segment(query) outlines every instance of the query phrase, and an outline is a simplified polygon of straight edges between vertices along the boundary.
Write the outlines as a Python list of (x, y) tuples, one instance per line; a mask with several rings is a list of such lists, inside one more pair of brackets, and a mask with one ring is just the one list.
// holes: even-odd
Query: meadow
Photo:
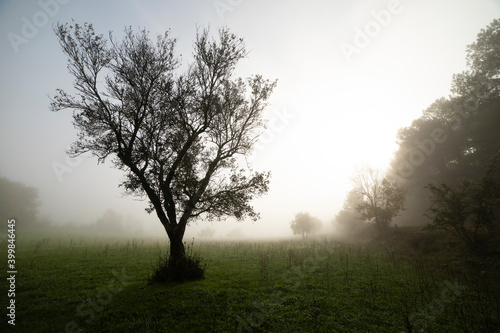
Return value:
[[(494, 332), (498, 331), (500, 308), (496, 283), (479, 271), (475, 277), (429, 266), (426, 260), (402, 258), (397, 251), (388, 247), (372, 247), (366, 244), (349, 244), (327, 239), (305, 240), (245, 241), (235, 242), (186, 240), (187, 252), (201, 257), (206, 266), (205, 279), (186, 283), (152, 284), (147, 282), (160, 256), (167, 256), (168, 243), (166, 239), (129, 239), (87, 235), (59, 235), (38, 233), (18, 236), (16, 254), (16, 326), (8, 325), (4, 313), (0, 331), (33, 332)], [(1, 280), (2, 295), (9, 289), (5, 278)], [(8, 270), (4, 259), (0, 267), (4, 272)], [(3, 242), (0, 250), (7, 253), (7, 245)]]

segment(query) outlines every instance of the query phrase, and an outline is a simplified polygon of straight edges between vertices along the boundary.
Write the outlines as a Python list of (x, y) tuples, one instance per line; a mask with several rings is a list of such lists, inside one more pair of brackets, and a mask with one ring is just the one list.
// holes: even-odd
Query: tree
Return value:
[(198, 237), (206, 239), (211, 239), (214, 237), (216, 230), (212, 228), (206, 227), (202, 229), (198, 232)]
[(475, 42), (467, 46), (466, 53), (466, 58), (468, 69), (462, 73), (454, 75), (453, 80), (452, 92), (457, 96), (464, 96), (469, 97), (473, 96), (481, 102), (500, 98), (500, 19), (495, 19), (488, 26), (480, 31)]
[(112, 209), (107, 209), (99, 219), (92, 225), (90, 227), (95, 229), (101, 232), (125, 232), (125, 228), (122, 215), (118, 213)]
[(441, 98), (424, 110), (422, 116), (414, 121), (410, 127), (403, 128), (399, 131), (397, 140), (399, 147), (391, 164), (393, 173), (400, 176), (408, 192), (406, 216), (421, 217), (430, 204), (424, 184), (446, 184), (452, 187), (459, 186), (462, 179), (478, 182), (484, 174), (491, 158), (499, 150), (500, 134), (498, 130), (500, 122), (500, 20), (495, 20), (479, 33), (475, 42), (467, 46), (466, 58), (468, 67), (466, 71), (454, 75), (451, 89), (452, 95), (448, 98)]
[(38, 214), (38, 207), (40, 206), (40, 202), (37, 189), (18, 182), (14, 182), (4, 177), (0, 177), (0, 216), (10, 219), (16, 219), (16, 228), (21, 228), (40, 225), (40, 222)]
[(377, 170), (367, 166), (359, 170), (357, 174), (353, 177), (354, 191), (363, 198), (363, 202), (356, 207), (361, 214), (362, 219), (374, 222), (380, 235), (387, 230), (392, 220), (400, 211), (404, 209), (405, 197), (405, 190), (395, 182), (391, 182), (387, 177), (382, 177), (381, 173)]
[(170, 38), (168, 31), (153, 43), (144, 29), (136, 33), (127, 27), (123, 40), (119, 42), (109, 33), (110, 46), (102, 35), (96, 35), (91, 24), (80, 25), (57, 24), (54, 30), (63, 51), (68, 57), (68, 70), (75, 78), (74, 87), (78, 93), (72, 96), (59, 89), (51, 103), (51, 110), (73, 109), (74, 125), (80, 133), (68, 152), (73, 157), (90, 151), (101, 163), (112, 155), (114, 166), (125, 172), (125, 179), (121, 184), (127, 194), (149, 199), (148, 213), (155, 211), (170, 240), (170, 253), (169, 264), (174, 268), (186, 261), (183, 238), (188, 222), (203, 217), (209, 220), (219, 220), (231, 216), (239, 220), (249, 217), (256, 220), (258, 215), (250, 204), (252, 199), (268, 192), (269, 172), (253, 172), (242, 161), (249, 155), (264, 126), (262, 112), (276, 84), (257, 75), (247, 79), (233, 78), (237, 62), (247, 55), (243, 41), (226, 28), (218, 29), (218, 40), (210, 37), (208, 29), (198, 32), (194, 44), (193, 61), (183, 74), (177, 73), (180, 63), (175, 54), (175, 39)]
[(351, 235), (355, 235), (360, 232), (364, 223), (358, 211), (358, 206), (364, 203), (363, 198), (357, 191), (351, 190), (347, 195), (342, 208), (337, 214), (333, 222), (334, 226), (338, 228), (340, 232), (346, 234)]
[(299, 213), (295, 215), (295, 219), (291, 222), (290, 226), (292, 230), (294, 235), (300, 235), (304, 238), (316, 232), (320, 229), (322, 225), (321, 221), (317, 218), (312, 216), (308, 213)]
[(431, 192), (431, 205), (426, 216), (432, 220), (432, 224), (427, 225), (427, 229), (441, 229), (449, 231), (464, 242), (470, 249), (475, 250), (479, 249), (484, 243), (488, 235), (492, 233), (498, 226), (499, 221), (500, 195), (500, 187), (498, 163), (500, 156), (500, 151), (492, 161), (484, 177), (478, 182), (474, 182), (469, 180), (465, 180), (457, 186), (450, 186), (446, 184), (442, 184), (438, 186), (430, 184), (425, 187)]

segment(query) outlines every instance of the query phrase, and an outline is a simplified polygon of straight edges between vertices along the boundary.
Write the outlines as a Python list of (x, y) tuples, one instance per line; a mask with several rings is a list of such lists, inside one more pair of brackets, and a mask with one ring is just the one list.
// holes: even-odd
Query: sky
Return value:
[(261, 216), (259, 221), (198, 222), (188, 227), (186, 238), (207, 227), (214, 228), (216, 237), (240, 234), (250, 237), (273, 237), (291, 234), (290, 223), (298, 212), (308, 212), (330, 225), (351, 186), (350, 180), (356, 167), (364, 163), (383, 168), (387, 167), (396, 148), (395, 140), (398, 129), (409, 125), (436, 99), (448, 95), (453, 74), (466, 70), (465, 47), (474, 41), (479, 31), (500, 16), (500, 2), (496, 0), (397, 0), (383, 1), (321, 0), (303, 1), (223, 0), (143, 1), (51, 0), (29, 1), (0, 0), (0, 176), (38, 188), (41, 202), (40, 214), (57, 225), (94, 223), (109, 208), (140, 225), (143, 230), (160, 234), (164, 231), (156, 216), (145, 214), (146, 202), (124, 196), (118, 185), (123, 175), (108, 163), (97, 165), (97, 159), (87, 156), (71, 159), (64, 153), (78, 133), (72, 126), (72, 111), (49, 112), (50, 97), (60, 88), (71, 91), (73, 80), (66, 67), (66, 59), (52, 30), (52, 25), (58, 22), (92, 23), (97, 32), (106, 36), (110, 30), (118, 37), (126, 26), (145, 28), (154, 36), (169, 30), (178, 41), (177, 48), (185, 65), (190, 61), (197, 28), (227, 26), (234, 33), (243, 38), (250, 53), (238, 66), (236, 74), (242, 77), (258, 74), (279, 81), (266, 112), (268, 127), (257, 144), (251, 160), (254, 170), (273, 172), (268, 195), (254, 201), (254, 206)]

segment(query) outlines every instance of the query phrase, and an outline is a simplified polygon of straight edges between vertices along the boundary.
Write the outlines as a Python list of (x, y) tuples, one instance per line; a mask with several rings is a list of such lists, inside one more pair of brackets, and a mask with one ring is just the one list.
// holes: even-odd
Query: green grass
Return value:
[[(179, 284), (149, 285), (147, 281), (160, 254), (165, 256), (168, 243), (164, 240), (118, 239), (88, 236), (27, 236), (17, 239), (16, 266), (16, 332), (408, 332), (411, 326), (412, 331), (451, 332), (495, 332), (500, 311), (499, 301), (486, 278), (469, 279), (426, 268), (425, 261), (401, 261), (390, 251), (326, 241), (220, 242), (195, 242), (194, 247), (188, 243), (188, 252), (200, 252), (207, 266), (204, 280)], [(5, 278), (1, 285), (2, 290), (8, 290)], [(5, 259), (0, 269), (7, 271)], [(5, 318), (0, 327), (7, 326)], [(2, 251), (8, 252), (3, 244)]]

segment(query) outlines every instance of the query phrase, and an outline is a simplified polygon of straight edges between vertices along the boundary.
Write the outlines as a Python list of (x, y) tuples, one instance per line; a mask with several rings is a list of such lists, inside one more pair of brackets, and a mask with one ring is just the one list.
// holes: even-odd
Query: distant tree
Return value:
[(125, 230), (123, 221), (123, 217), (113, 209), (107, 209), (103, 214), (96, 222), (92, 227), (100, 231), (111, 232), (124, 232)]
[(426, 216), (432, 219), (432, 223), (428, 225), (427, 229), (441, 229), (449, 231), (462, 241), (472, 250), (477, 250), (483, 245), (485, 240), (498, 228), (500, 215), (500, 176), (498, 164), (500, 152), (493, 160), (484, 177), (478, 182), (474, 182), (469, 180), (465, 180), (457, 186), (451, 186), (444, 184), (438, 186), (430, 184), (425, 187), (431, 192), (431, 205)]
[(395, 182), (391, 182), (387, 177), (382, 177), (380, 171), (367, 166), (359, 170), (357, 174), (353, 177), (354, 191), (363, 198), (363, 202), (356, 207), (361, 214), (362, 219), (375, 223), (375, 224), (380, 235), (387, 230), (390, 225), (393, 218), (398, 215), (400, 211), (404, 209), (405, 197), (405, 190)]
[(362, 196), (358, 194), (358, 192), (352, 189), (348, 194), (345, 200), (342, 208), (337, 214), (333, 222), (335, 228), (339, 229), (339, 233), (350, 234), (354, 234), (358, 232), (364, 222), (363, 221), (358, 210), (358, 206), (364, 202)]
[(0, 216), (9, 219), (16, 219), (16, 228), (32, 227), (39, 224), (38, 207), (40, 206), (40, 202), (37, 189), (18, 182), (14, 182), (4, 177), (0, 177)]
[(216, 231), (212, 228), (207, 227), (202, 229), (198, 232), (198, 235), (200, 238), (211, 239), (213, 238)]
[(230, 239), (243, 239), (245, 237), (242, 231), (238, 228), (236, 228), (227, 233), (226, 237)]
[(135, 34), (130, 28), (125, 30), (125, 37), (120, 43), (110, 35), (110, 44), (100, 35), (96, 35), (91, 24), (57, 25), (54, 30), (63, 51), (68, 57), (69, 72), (75, 77), (74, 87), (79, 92), (74, 97), (59, 89), (52, 100), (51, 110), (74, 109), (74, 125), (79, 131), (78, 138), (68, 153), (73, 157), (90, 151), (101, 162), (112, 155), (115, 167), (125, 172), (125, 179), (121, 185), (128, 194), (149, 199), (148, 213), (155, 211), (170, 240), (170, 255), (169, 264), (173, 271), (180, 270), (188, 264), (182, 239), (188, 222), (203, 217), (209, 220), (219, 220), (231, 216), (241, 220), (247, 217), (257, 219), (258, 215), (250, 204), (251, 199), (267, 193), (270, 174), (250, 171), (244, 163), (240, 163), (250, 153), (264, 126), (262, 113), (276, 83), (264, 79), (258, 75), (245, 80), (233, 78), (236, 64), (247, 55), (243, 41), (225, 28), (219, 30), (218, 40), (211, 39), (207, 29), (197, 34), (193, 53), (194, 61), (182, 75), (175, 74), (180, 64), (175, 55), (175, 40), (166, 33), (152, 42), (144, 29)]
[(300, 235), (304, 238), (320, 230), (322, 226), (321, 221), (317, 218), (312, 216), (308, 213), (300, 213), (296, 214), (295, 219), (291, 222), (290, 226), (292, 230), (294, 235)]

